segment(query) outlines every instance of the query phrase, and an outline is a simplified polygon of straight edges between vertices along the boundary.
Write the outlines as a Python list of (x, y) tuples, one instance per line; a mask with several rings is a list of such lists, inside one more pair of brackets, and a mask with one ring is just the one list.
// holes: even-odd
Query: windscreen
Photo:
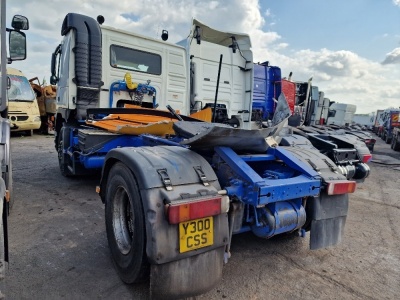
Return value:
[(27, 78), (22, 76), (12, 75), (7, 75), (10, 79), (11, 84), (9, 89), (8, 90), (8, 100), (11, 101), (34, 101), (36, 97)]

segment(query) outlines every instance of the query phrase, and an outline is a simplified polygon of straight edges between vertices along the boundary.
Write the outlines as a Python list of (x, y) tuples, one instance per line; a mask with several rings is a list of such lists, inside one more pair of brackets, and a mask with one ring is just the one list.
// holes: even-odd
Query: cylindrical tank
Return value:
[(268, 238), (281, 233), (288, 232), (292, 231), (299, 228), (304, 225), (306, 218), (305, 208), (301, 205), (297, 205), (296, 201), (285, 201), (283, 202), (278, 202), (269, 204), (265, 207), (257, 208), (256, 212), (257, 216), (257, 222), (251, 226), (253, 233), (258, 236), (264, 238)]

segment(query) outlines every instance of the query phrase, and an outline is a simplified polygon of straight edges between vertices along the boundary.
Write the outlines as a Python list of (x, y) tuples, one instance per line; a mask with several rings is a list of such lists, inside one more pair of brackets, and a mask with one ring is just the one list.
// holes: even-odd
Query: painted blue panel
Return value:
[(273, 117), (274, 109), (275, 105), (273, 99), (278, 97), (281, 91), (280, 85), (281, 77), (281, 70), (279, 67), (262, 64), (254, 64), (254, 80), (253, 103), (253, 109), (260, 110), (262, 111), (263, 117), (264, 119)]

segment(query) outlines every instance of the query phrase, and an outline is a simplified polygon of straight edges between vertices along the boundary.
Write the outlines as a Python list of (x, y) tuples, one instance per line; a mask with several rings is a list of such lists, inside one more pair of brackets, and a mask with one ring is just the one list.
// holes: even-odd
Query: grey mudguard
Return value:
[(214, 217), (214, 241), (213, 245), (192, 251), (181, 253), (179, 251), (179, 229), (178, 225), (173, 225), (169, 224), (166, 218), (164, 202), (165, 200), (173, 202), (181, 199), (190, 195), (188, 201), (197, 199), (216, 192), (216, 189), (212, 186), (206, 187), (201, 184), (188, 184), (174, 187), (173, 191), (167, 191), (163, 188), (158, 188), (145, 190), (141, 190), (146, 222), (146, 233), (147, 237), (146, 250), (150, 263), (155, 264), (161, 264), (182, 259), (222, 247), (227, 244), (229, 235), (227, 212)]
[(306, 211), (311, 218), (310, 243), (310, 249), (314, 250), (317, 249), (324, 248), (335, 245), (341, 242), (346, 220), (348, 209), (348, 194), (336, 195), (331, 195), (321, 194), (320, 196), (313, 199), (307, 203)]
[(151, 268), (150, 295), (152, 299), (168, 300), (169, 299), (184, 299), (205, 293), (214, 287), (220, 280), (222, 276), (224, 247), (217, 249), (198, 255), (161, 265), (153, 265)]
[(295, 134), (293, 134), (289, 135), (283, 136), (280, 142), (280, 145), (283, 146), (288, 146), (301, 145), (303, 149), (304, 148), (317, 150), (307, 138), (303, 136)]
[(337, 167), (333, 161), (323, 154), (316, 149), (307, 145), (307, 147), (304, 147), (301, 145), (297, 146), (292, 146), (294, 147), (286, 146), (282, 146), (288, 151), (289, 151), (298, 158), (304, 162), (310, 165), (313, 169), (319, 173), (323, 180), (347, 180), (337, 169)]
[[(132, 172), (137, 180), (141, 195), (146, 223), (146, 250), (149, 262), (153, 264), (163, 264), (196, 255), (225, 246), (228, 241), (228, 218), (226, 212), (214, 217), (214, 245), (183, 253), (179, 253), (179, 230), (178, 225), (172, 225), (167, 221), (165, 203), (173, 203), (180, 200), (189, 201), (215, 196), (220, 188), (217, 178), (213, 170), (206, 160), (195, 152), (181, 147), (171, 146), (157, 146), (155, 147), (130, 147), (115, 149), (107, 154), (101, 182), (101, 196), (104, 202), (106, 176), (111, 166), (117, 161), (124, 163)], [(166, 170), (171, 183), (171, 190), (167, 190), (158, 170)], [(202, 182), (197, 171), (200, 167), (204, 175)]]
[[(348, 194), (334, 195), (327, 195), (324, 189), (318, 197), (311, 198), (307, 200), (306, 208), (307, 220), (311, 221), (310, 238), (310, 249), (314, 250), (335, 245), (341, 242), (348, 210)], [(347, 178), (341, 174), (336, 170), (336, 166), (333, 161), (316, 150), (297, 147), (284, 147), (295, 155), (300, 159), (310, 164), (321, 176), (324, 181), (345, 180)]]
[[(115, 160), (121, 161), (133, 171), (138, 181), (139, 185), (142, 189), (150, 189), (152, 188), (165, 187), (160, 175), (161, 170), (165, 170), (171, 181), (171, 186), (176, 186), (193, 183), (199, 183), (200, 179), (194, 168), (199, 166), (207, 179), (205, 180), (211, 184), (217, 182), (217, 178), (213, 170), (206, 160), (196, 153), (183, 147), (171, 146), (158, 146), (154, 147), (126, 147), (113, 149), (106, 155), (105, 162), (105, 169), (108, 161)], [(105, 174), (103, 168), (103, 175)]]
[[(327, 195), (326, 191), (322, 190), (321, 194), (317, 197), (312, 198), (307, 200), (306, 210), (307, 218), (311, 223), (310, 236), (310, 249), (314, 250), (335, 245), (341, 242), (348, 210), (348, 194), (338, 195)], [(346, 177), (337, 171), (335, 163), (316, 149), (312, 149), (308, 147), (298, 146), (284, 148), (291, 152), (296, 156), (311, 165), (315, 171), (319, 173), (323, 181), (346, 180)]]

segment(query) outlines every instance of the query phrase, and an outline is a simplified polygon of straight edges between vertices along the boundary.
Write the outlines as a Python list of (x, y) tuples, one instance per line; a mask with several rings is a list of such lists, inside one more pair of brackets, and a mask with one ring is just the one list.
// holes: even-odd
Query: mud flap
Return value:
[(310, 244), (310, 249), (313, 250), (329, 247), (337, 244), (341, 242), (348, 210), (348, 194), (341, 195), (321, 195), (308, 202), (306, 209), (308, 217), (311, 217)]
[(179, 299), (199, 295), (208, 291), (214, 287), (222, 278), (223, 259), (224, 253), (224, 246), (195, 256), (159, 265), (151, 265), (150, 288), (151, 299), (161, 299), (165, 300), (172, 299)]

